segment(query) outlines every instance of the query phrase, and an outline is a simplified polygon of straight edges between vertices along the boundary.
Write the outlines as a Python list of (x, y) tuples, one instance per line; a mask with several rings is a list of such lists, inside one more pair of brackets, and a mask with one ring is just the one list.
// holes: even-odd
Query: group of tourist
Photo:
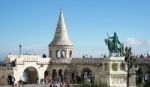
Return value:
[(52, 78), (48, 76), (46, 78), (45, 76), (44, 83), (44, 84), (49, 86), (50, 87), (72, 87), (69, 85), (70, 84), (65, 81), (56, 81), (52, 80)]
[(52, 82), (53, 83), (49, 83), (49, 87), (70, 87), (70, 85), (65, 83), (66, 82), (62, 82), (58, 83)]

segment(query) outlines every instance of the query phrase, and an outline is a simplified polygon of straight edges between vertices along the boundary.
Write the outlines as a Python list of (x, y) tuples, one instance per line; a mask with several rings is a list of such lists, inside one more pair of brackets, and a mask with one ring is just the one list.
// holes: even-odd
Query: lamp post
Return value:
[(138, 65), (137, 64), (136, 71), (136, 76), (137, 74), (136, 81), (136, 85), (139, 87), (140, 87), (141, 84), (143, 79), (141, 78), (143, 77), (142, 74), (142, 68)]
[(19, 48), (19, 57), (21, 55), (21, 51), (22, 45), (20, 43)]
[(131, 47), (126, 47), (125, 50), (126, 54), (125, 52), (125, 62), (127, 62), (127, 87), (129, 87), (129, 84), (130, 80), (129, 82), (130, 74), (130, 70), (132, 65), (131, 64), (131, 58), (132, 56)]

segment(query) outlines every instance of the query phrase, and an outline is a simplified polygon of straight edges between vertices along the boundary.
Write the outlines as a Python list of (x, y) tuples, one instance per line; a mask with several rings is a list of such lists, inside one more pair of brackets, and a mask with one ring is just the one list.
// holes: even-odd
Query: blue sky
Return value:
[(127, 46), (132, 46), (134, 53), (150, 53), (150, 0), (0, 0), (0, 31), (1, 29), (0, 36), (0, 59), (4, 58), (9, 52), (16, 54), (18, 53), (18, 48), (19, 44), (22, 44), (22, 48), (24, 53), (48, 53), (48, 45), (53, 38), (58, 18), (60, 8), (62, 8), (64, 12), (65, 21), (70, 39), (74, 45), (74, 57), (79, 57), (83, 55), (83, 54), (87, 54), (98, 57), (102, 54), (108, 53), (107, 48), (103, 40), (107, 37), (107, 32), (111, 37), (113, 34), (113, 32), (117, 32), (119, 38), (121, 42), (122, 42)]

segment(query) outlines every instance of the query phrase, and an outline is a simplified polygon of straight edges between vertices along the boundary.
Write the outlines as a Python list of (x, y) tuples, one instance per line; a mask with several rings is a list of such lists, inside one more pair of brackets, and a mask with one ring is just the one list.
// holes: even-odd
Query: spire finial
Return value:
[(60, 16), (64, 15), (63, 14), (63, 10), (64, 9), (60, 8)]

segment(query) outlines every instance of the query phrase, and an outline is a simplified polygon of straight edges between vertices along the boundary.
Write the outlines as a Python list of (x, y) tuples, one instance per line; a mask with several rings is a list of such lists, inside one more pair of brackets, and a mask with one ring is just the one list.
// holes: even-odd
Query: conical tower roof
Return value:
[(66, 27), (63, 14), (62, 10), (61, 9), (60, 13), (57, 25), (54, 37), (52, 41), (49, 45), (72, 45), (71, 41), (69, 39)]

